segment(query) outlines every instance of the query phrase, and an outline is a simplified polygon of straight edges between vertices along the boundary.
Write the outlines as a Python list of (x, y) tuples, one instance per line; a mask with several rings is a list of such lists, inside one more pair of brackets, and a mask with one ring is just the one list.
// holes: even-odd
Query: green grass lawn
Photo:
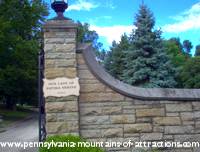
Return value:
[(21, 120), (29, 116), (34, 112), (30, 110), (29, 107), (27, 107), (17, 106), (17, 110), (15, 111), (5, 109), (4, 105), (0, 105), (0, 116), (2, 116), (3, 120), (4, 121), (0, 122), (0, 132), (1, 132), (5, 131), (7, 127), (9, 127), (13, 123), (17, 121)]

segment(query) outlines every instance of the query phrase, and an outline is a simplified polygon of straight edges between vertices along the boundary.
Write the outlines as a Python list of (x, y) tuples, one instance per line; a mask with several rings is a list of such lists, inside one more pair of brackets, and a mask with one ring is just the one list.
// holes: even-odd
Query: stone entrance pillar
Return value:
[[(53, 80), (63, 78), (73, 79), (77, 78), (77, 70), (76, 65), (77, 67), (76, 54), (76, 43), (77, 25), (71, 20), (48, 20), (44, 27), (44, 41), (45, 63), (45, 69), (44, 73), (45, 77), (45, 80)], [(47, 89), (55, 91), (55, 94), (52, 94), (45, 97), (46, 122), (46, 126), (47, 136), (57, 134), (70, 134), (79, 135), (79, 123), (78, 100), (78, 95), (62, 95), (59, 97), (55, 96), (60, 92), (56, 92), (57, 87), (68, 87), (67, 85), (61, 82), (56, 82), (57, 84), (50, 83)]]

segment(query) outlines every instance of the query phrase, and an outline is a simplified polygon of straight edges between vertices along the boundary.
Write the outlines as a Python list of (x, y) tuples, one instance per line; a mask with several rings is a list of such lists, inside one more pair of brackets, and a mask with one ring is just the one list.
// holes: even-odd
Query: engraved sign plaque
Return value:
[(44, 82), (43, 89), (45, 99), (47, 97), (64, 97), (72, 95), (79, 96), (80, 88), (79, 81), (78, 83), (79, 78), (72, 79), (66, 78), (62, 77), (64, 78), (58, 78), (50, 80), (46, 79), (43, 79)]

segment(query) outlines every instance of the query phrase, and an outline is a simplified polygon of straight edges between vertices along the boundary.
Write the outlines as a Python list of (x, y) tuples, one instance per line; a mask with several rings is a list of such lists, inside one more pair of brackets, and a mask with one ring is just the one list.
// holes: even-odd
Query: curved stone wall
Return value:
[[(79, 135), (90, 140), (103, 142), (108, 141), (120, 142), (129, 140), (136, 141), (176, 141), (180, 142), (185, 141), (200, 141), (200, 90), (196, 89), (147, 89), (135, 87), (125, 84), (115, 79), (105, 72), (103, 68), (96, 62), (92, 47), (88, 44), (81, 44), (77, 46), (76, 39), (76, 33), (77, 25), (71, 20), (49, 20), (44, 27), (44, 36), (45, 68), (44, 73), (45, 79), (69, 78), (74, 79), (79, 77), (80, 89), (80, 96), (71, 96), (57, 97), (53, 94), (45, 99), (46, 125), (47, 135), (62, 134), (72, 134)], [(107, 151), (116, 152), (132, 152), (135, 148), (112, 147), (107, 149)], [(198, 151), (200, 149), (191, 148), (187, 149), (183, 148), (177, 149), (162, 149), (161, 151), (185, 152)]]
[[(130, 139), (133, 141), (176, 141), (180, 142), (187, 141), (200, 141), (200, 101), (199, 89), (189, 90), (191, 89), (146, 89), (129, 86), (113, 78), (103, 70), (101, 66), (96, 61), (92, 49), (90, 45), (83, 44), (78, 46), (77, 51), (78, 75), (80, 79), (81, 93), (79, 98), (80, 134), (83, 137), (91, 140), (92, 141), (127, 141)], [(124, 148), (107, 148), (107, 151), (113, 151), (111, 152), (125, 151), (130, 152), (136, 148)], [(173, 149), (174, 152), (194, 151), (196, 148), (180, 148), (178, 149)], [(159, 151), (173, 151), (169, 149), (163, 149)]]

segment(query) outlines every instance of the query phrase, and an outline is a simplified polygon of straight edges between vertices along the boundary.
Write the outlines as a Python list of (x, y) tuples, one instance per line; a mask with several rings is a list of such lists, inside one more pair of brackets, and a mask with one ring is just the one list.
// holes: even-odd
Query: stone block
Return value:
[(157, 132), (162, 133), (164, 132), (164, 126), (153, 126), (153, 132)]
[(200, 111), (195, 111), (194, 114), (194, 118), (196, 119), (200, 119)]
[(152, 118), (144, 117), (143, 118), (141, 117), (136, 119), (136, 123), (151, 123), (152, 122)]
[(67, 121), (69, 122), (47, 122), (46, 125), (47, 133), (67, 133), (74, 132), (78, 132), (78, 121), (72, 121), (74, 122)]
[(74, 32), (68, 32), (64, 31), (66, 32), (63, 32), (59, 31), (61, 32), (55, 31), (51, 31), (49, 32), (44, 32), (44, 38), (65, 38), (75, 40), (76, 36), (76, 33)]
[(156, 101), (142, 100), (140, 100), (134, 99), (134, 104), (137, 105), (149, 105), (153, 106), (154, 105), (158, 105), (158, 102)]
[(135, 115), (126, 115), (122, 114), (124, 115), (118, 115), (110, 116), (111, 122), (113, 124), (124, 124), (135, 123)]
[(200, 110), (200, 102), (193, 102), (192, 105), (193, 105), (193, 109), (196, 110)]
[(86, 70), (79, 70), (79, 73), (78, 71), (80, 79), (96, 79), (92, 73), (90, 71)]
[(49, 68), (45, 69), (45, 78), (50, 79), (54, 79), (60, 77), (74, 78), (78, 75), (77, 74), (76, 68)]
[(193, 121), (194, 119), (194, 113), (192, 112), (184, 112), (180, 114), (181, 116), (182, 121)]
[(123, 106), (123, 114), (135, 114), (136, 112), (137, 111), (133, 108), (124, 108)]
[(123, 129), (121, 128), (110, 128), (112, 129), (102, 130), (102, 133), (103, 137), (109, 138), (112, 137), (123, 137)]
[(194, 127), (192, 126), (166, 126), (165, 129), (165, 134), (182, 134), (193, 133), (194, 131)]
[(185, 125), (194, 125), (196, 123), (193, 121), (182, 121), (182, 124)]
[(45, 44), (44, 47), (44, 51), (45, 53), (54, 52), (52, 51), (56, 50), (56, 44)]
[(82, 54), (77, 54), (77, 59), (78, 65), (85, 65), (85, 63), (86, 65), (85, 60)]
[(58, 123), (59, 122), (63, 122), (74, 121), (78, 121), (79, 119), (79, 117), (78, 112), (71, 112), (69, 113), (57, 113), (56, 115)]
[[(82, 79), (82, 77), (79, 81), (80, 84), (91, 84), (100, 83), (100, 81), (96, 79)], [(79, 75), (79, 77), (80, 77), (80, 76)]]
[(87, 66), (88, 65), (79, 65), (79, 63), (77, 67), (79, 71), (80, 70), (89, 70)]
[(81, 88), (80, 92), (86, 93), (91, 92), (104, 92), (105, 91), (105, 87), (102, 83), (99, 83), (95, 84), (81, 84)]
[(81, 107), (80, 110), (80, 114), (83, 116), (87, 116), (92, 115), (90, 116), (102, 115), (102, 107)]
[(113, 106), (111, 107), (102, 107), (102, 113), (106, 115), (119, 114), (123, 113), (122, 112), (122, 107), (118, 106)]
[(65, 43), (65, 39), (63, 38), (58, 38), (60, 37), (56, 38), (46, 38), (44, 41), (45, 44), (61, 44)]
[(95, 130), (97, 129), (93, 130), (81, 130), (80, 133), (83, 138), (101, 138), (102, 137), (101, 130)]
[(77, 101), (78, 99), (78, 97), (76, 96), (68, 96), (66, 97), (58, 97), (60, 98), (56, 97), (48, 97), (44, 100), (47, 102), (64, 102), (73, 101)]
[(65, 77), (72, 78), (78, 77), (77, 76), (77, 72), (76, 68), (65, 68)]
[(174, 112), (172, 113), (166, 113), (166, 116), (169, 117), (178, 117), (179, 116), (179, 112)]
[(196, 121), (195, 124), (195, 128), (199, 130), (200, 132), (200, 121)]
[(45, 108), (46, 108), (46, 112), (49, 113), (55, 113), (70, 112), (77, 112), (78, 110), (78, 105), (77, 101), (70, 101), (66, 102), (47, 102)]
[(95, 124), (93, 125), (98, 124), (109, 124), (110, 122), (109, 116), (82, 116), (81, 120), (80, 121), (81, 124), (84, 125), (90, 125)]
[(123, 101), (124, 98), (125, 97), (117, 93), (82, 93), (80, 96), (80, 101), (89, 102), (101, 102), (99, 101), (103, 102), (108, 101), (114, 101), (112, 102), (117, 101)]
[(187, 141), (193, 142), (200, 141), (200, 134), (186, 134), (188, 135), (184, 134), (182, 135), (174, 135), (174, 141), (179, 142), (186, 142), (184, 141), (189, 142)]
[(67, 59), (69, 60), (63, 59), (56, 59), (55, 61), (55, 65), (52, 67), (55, 67), (60, 68), (58, 67), (63, 68), (72, 67), (76, 67), (76, 60), (72, 59)]
[(153, 122), (156, 124), (161, 125), (181, 125), (181, 121), (179, 117), (156, 117), (158, 118), (153, 118)]
[(173, 141), (173, 135), (164, 135), (163, 138), (165, 140), (169, 140)]
[(65, 45), (70, 44), (74, 44), (75, 46), (76, 40), (75, 42), (75, 38), (67, 38), (55, 37), (53, 38), (46, 38), (44, 42), (46, 44), (67, 44)]
[(72, 43), (73, 44), (56, 44), (56, 49), (53, 51), (58, 52), (76, 52), (75, 49), (76, 49), (76, 45)]
[(51, 68), (55, 67), (55, 60), (50, 59), (46, 59), (45, 62), (45, 70), (47, 68)]
[(152, 125), (149, 123), (142, 123), (140, 124), (125, 124), (124, 127), (124, 133), (138, 133), (151, 132), (152, 130)]
[(81, 125), (81, 129), (86, 130), (99, 130), (97, 129), (101, 130), (117, 128), (123, 128), (123, 124), (112, 124), (108, 123), (110, 124), (95, 124), (89, 125), (91, 124), (87, 125)]
[(75, 55), (77, 54), (73, 53), (59, 52), (50, 52), (45, 54), (45, 59), (67, 59), (65, 60), (70, 59), (75, 59)]
[[(127, 137), (132, 138), (132, 142), (133, 140), (138, 141), (139, 141), (140, 135), (140, 133), (124, 133), (124, 137), (126, 138)], [(138, 139), (139, 140), (137, 140), (137, 139)]]
[(192, 104), (188, 103), (184, 103), (180, 104), (166, 104), (166, 111), (169, 112), (187, 112), (192, 111)]
[(141, 141), (153, 141), (162, 140), (163, 138), (163, 134), (161, 133), (142, 133), (141, 136)]
[[(134, 105), (134, 103), (135, 102), (127, 101), (131, 104), (123, 107), (125, 109), (136, 109), (134, 110), (139, 109), (151, 109), (152, 108), (151, 105)], [(125, 96), (125, 98), (126, 98), (126, 97)]]
[(47, 113), (46, 116), (46, 121), (49, 122), (56, 122), (57, 118), (56, 113)]
[(151, 109), (136, 109), (136, 116), (139, 117), (149, 117), (160, 116), (164, 116), (165, 115), (165, 111), (164, 108), (155, 108)]
[(77, 121), (79, 120), (78, 113), (76, 112), (72, 112), (74, 113), (47, 113), (46, 116), (46, 121), (49, 122), (64, 122), (73, 121)]
[(65, 75), (65, 69), (61, 68), (46, 68), (44, 74), (46, 79), (53, 79), (59, 77), (64, 77)]
[(115, 91), (109, 87), (107, 86), (106, 85), (105, 91), (108, 92), (114, 93)]

